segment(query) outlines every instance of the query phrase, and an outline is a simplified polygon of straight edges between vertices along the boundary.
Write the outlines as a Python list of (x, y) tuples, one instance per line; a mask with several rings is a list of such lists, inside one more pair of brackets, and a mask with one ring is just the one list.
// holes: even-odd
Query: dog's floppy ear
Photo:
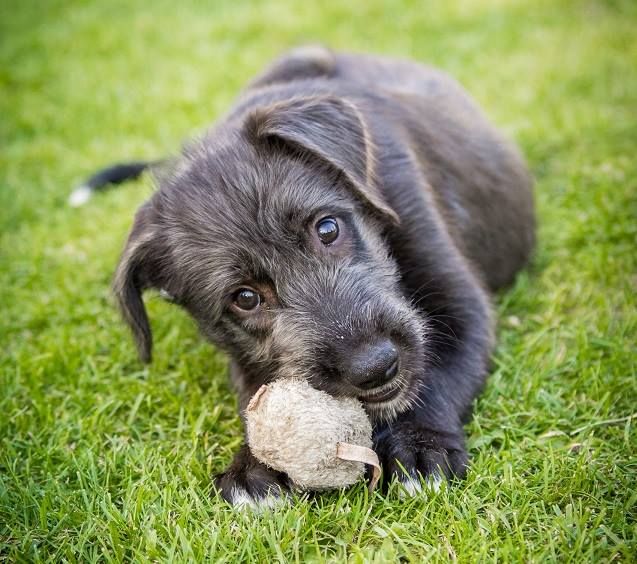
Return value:
[(136, 214), (134, 223), (118, 265), (113, 284), (113, 290), (124, 318), (131, 329), (137, 346), (139, 357), (144, 362), (151, 361), (152, 345), (152, 335), (148, 318), (142, 296), (144, 290), (155, 285), (152, 280), (156, 274), (155, 229), (152, 220), (151, 204), (147, 203), (142, 206)]
[(328, 95), (292, 99), (256, 109), (247, 120), (246, 127), (249, 132), (258, 138), (269, 137), (277, 137), (297, 147), (315, 154), (343, 173), (354, 191), (355, 195), (384, 218), (394, 223), (398, 223), (399, 219), (395, 211), (385, 201), (379, 189), (375, 173), (375, 149), (363, 116), (359, 108), (350, 100)]

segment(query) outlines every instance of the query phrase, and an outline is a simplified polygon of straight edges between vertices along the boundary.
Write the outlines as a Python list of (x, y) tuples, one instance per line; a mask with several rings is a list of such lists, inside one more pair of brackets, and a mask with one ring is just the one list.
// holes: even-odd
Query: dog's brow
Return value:
[(338, 216), (347, 219), (351, 219), (353, 213), (352, 209), (341, 204), (332, 205), (326, 204), (317, 207), (308, 214), (306, 221), (309, 222), (320, 219), (325, 216)]
[(219, 278), (223, 279), (223, 284), (220, 289), (223, 294), (227, 294), (235, 290), (242, 285), (259, 284), (272, 284), (271, 274), (265, 265), (243, 255), (237, 256), (235, 261), (224, 266), (224, 272)]

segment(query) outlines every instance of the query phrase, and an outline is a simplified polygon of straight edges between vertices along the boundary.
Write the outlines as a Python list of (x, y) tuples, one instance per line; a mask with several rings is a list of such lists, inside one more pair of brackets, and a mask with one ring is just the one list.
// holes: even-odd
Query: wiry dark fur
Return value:
[[(534, 213), (530, 178), (518, 153), (487, 122), (473, 102), (453, 80), (438, 71), (409, 62), (360, 55), (334, 54), (323, 48), (301, 49), (286, 55), (252, 83), (226, 118), (185, 150), (172, 175), (162, 180), (156, 193), (139, 211), (115, 278), (115, 290), (144, 360), (151, 359), (151, 334), (141, 295), (147, 288), (163, 289), (195, 318), (205, 336), (232, 355), (232, 379), (239, 393), (241, 409), (262, 383), (281, 377), (301, 374), (320, 390), (361, 397), (374, 423), (375, 443), (387, 473), (403, 480), (423, 474), (463, 475), (467, 460), (461, 423), (486, 377), (493, 340), (489, 292), (509, 283), (527, 260), (534, 244)], [(382, 387), (400, 390), (397, 397), (384, 403), (365, 402), (370, 395), (347, 377), (353, 351), (380, 338), (391, 340), (399, 351), (400, 369), (395, 379)], [(259, 464), (244, 447), (216, 484), (226, 498), (237, 503), (277, 494), (288, 487), (285, 475)], [(233, 290), (246, 284), (258, 289), (266, 302), (257, 314), (238, 313), (231, 305)], [(337, 217), (342, 231), (336, 244), (325, 248), (316, 238), (314, 223), (325, 215)]]

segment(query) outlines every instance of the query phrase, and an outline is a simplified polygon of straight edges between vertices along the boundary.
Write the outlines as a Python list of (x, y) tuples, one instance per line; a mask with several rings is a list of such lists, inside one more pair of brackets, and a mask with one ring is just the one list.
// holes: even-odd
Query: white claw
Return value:
[(401, 497), (414, 497), (422, 491), (422, 486), (420, 480), (411, 477), (401, 481)]
[(255, 501), (245, 489), (238, 487), (232, 487), (230, 494), (230, 501), (232, 505), (236, 508), (240, 509), (249, 508), (255, 508)]
[(427, 478), (425, 482), (429, 490), (435, 492), (439, 492), (443, 483), (443, 478), (437, 474), (433, 474)]
[(236, 486), (232, 488), (230, 495), (230, 502), (235, 509), (252, 511), (258, 513), (269, 510), (273, 510), (285, 504), (286, 495), (277, 496), (270, 494), (260, 497), (253, 497), (243, 488)]
[(401, 488), (400, 495), (404, 497), (413, 497), (419, 494), (423, 493), (423, 485), (426, 491), (437, 493), (440, 490), (443, 480), (441, 476), (437, 474), (431, 474), (422, 480), (412, 477), (400, 481)]

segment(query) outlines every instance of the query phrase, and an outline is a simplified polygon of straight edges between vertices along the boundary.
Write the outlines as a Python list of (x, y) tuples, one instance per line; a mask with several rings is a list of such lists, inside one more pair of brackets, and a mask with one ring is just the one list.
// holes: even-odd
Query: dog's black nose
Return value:
[(369, 344), (364, 344), (353, 352), (348, 363), (347, 376), (351, 383), (360, 388), (365, 389), (370, 389), (381, 386), (396, 376), (399, 368), (399, 359), (398, 352), (394, 344), (388, 340), (384, 340)]

